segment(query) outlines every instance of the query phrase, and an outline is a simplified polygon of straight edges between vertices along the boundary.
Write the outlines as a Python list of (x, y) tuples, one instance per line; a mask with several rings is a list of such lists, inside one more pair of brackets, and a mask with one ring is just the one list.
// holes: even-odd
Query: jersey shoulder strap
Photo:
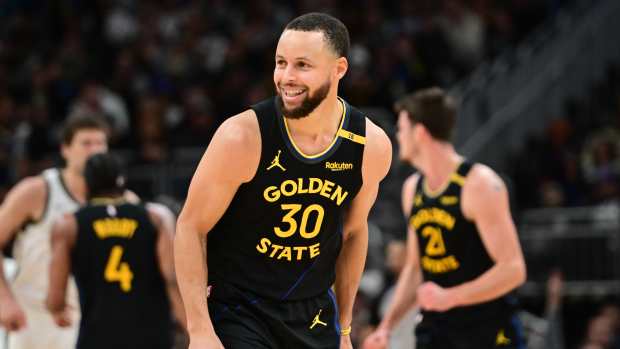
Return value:
[(256, 114), (261, 134), (265, 136), (273, 132), (274, 128), (274, 121), (277, 114), (276, 104), (275, 98), (269, 98), (264, 100), (250, 106), (250, 109), (254, 110)]

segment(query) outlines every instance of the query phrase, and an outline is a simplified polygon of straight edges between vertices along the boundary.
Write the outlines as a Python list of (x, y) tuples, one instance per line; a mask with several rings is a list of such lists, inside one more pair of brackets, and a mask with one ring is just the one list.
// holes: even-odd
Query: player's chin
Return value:
[(281, 96), (284, 106), (290, 109), (296, 108), (301, 106), (307, 97), (307, 91), (306, 91), (294, 96), (289, 96), (281, 94)]

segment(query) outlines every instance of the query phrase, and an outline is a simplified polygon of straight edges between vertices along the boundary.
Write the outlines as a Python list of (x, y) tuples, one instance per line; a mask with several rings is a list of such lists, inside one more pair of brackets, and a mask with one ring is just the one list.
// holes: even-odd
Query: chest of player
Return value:
[(365, 118), (342, 101), (343, 111), (340, 127), (329, 144), (319, 153), (307, 154), (307, 147), (297, 145), (290, 134), (285, 120), (276, 107), (274, 100), (267, 100), (254, 106), (260, 128), (261, 144), (261, 158), (253, 179), (240, 187), (223, 217), (214, 228), (215, 234), (210, 233), (209, 248), (215, 250), (223, 246), (232, 246), (246, 258), (265, 259), (279, 263), (310, 262), (318, 256), (337, 254), (345, 215), (362, 184), (361, 168), (364, 148)]
[[(359, 172), (360, 164), (344, 156), (337, 153), (322, 161), (314, 163), (309, 163), (298, 160), (287, 152), (279, 149), (273, 153), (273, 158), (265, 156), (254, 178), (249, 184), (244, 196), (246, 200), (254, 201), (261, 212), (256, 218), (267, 226), (275, 226), (276, 237), (288, 238), (294, 234), (293, 230), (298, 230), (300, 238), (313, 238), (319, 235), (323, 227), (329, 227), (334, 224), (338, 224), (342, 215), (346, 210), (357, 193), (361, 184)], [(288, 222), (284, 227), (278, 228), (282, 222)], [(288, 223), (290, 229), (285, 229)]]
[(285, 263), (311, 261), (320, 255), (332, 252), (336, 253), (345, 215), (351, 202), (357, 194), (361, 185), (361, 175), (360, 162), (350, 158), (345, 146), (324, 159), (311, 163), (298, 159), (287, 150), (277, 148), (263, 154), (261, 162), (252, 181), (243, 185), (233, 201), (231, 213), (221, 226), (234, 227), (231, 231), (244, 231), (236, 237), (237, 245), (248, 253), (262, 256), (270, 261)]
[(289, 201), (294, 201), (302, 203), (318, 203), (336, 209), (346, 206), (355, 195), (359, 187), (357, 172), (359, 172), (359, 164), (347, 157), (336, 154), (322, 161), (315, 163), (305, 163), (278, 149), (273, 160), (262, 163), (254, 180), (256, 187), (260, 189), (261, 196), (266, 205)]
[(414, 200), (414, 206), (408, 223), (410, 228), (415, 230), (420, 251), (420, 263), (424, 272), (432, 274), (443, 274), (456, 271), (462, 268), (463, 261), (468, 260), (467, 256), (474, 250), (478, 251), (479, 239), (475, 225), (463, 216), (460, 205), (461, 198), (458, 192), (447, 191), (442, 195), (435, 197), (417, 194)]

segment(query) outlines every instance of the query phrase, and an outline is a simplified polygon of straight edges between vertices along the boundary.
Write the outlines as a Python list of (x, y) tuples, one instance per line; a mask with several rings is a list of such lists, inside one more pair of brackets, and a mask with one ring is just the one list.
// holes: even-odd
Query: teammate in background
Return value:
[(456, 111), (454, 101), (439, 88), (431, 88), (406, 96), (395, 104), (398, 115), (398, 137), (401, 159), (409, 162), (420, 171), (407, 179), (403, 186), (402, 197), (403, 211), (408, 223), (408, 255), (406, 265), (399, 277), (393, 301), (377, 330), (364, 342), (364, 348), (386, 348), (391, 329), (416, 302), (422, 309), (423, 319), (416, 329), (417, 349), (436, 348), (446, 349), (457, 348), (519, 348), (522, 344), (510, 300), (506, 294), (525, 281), (526, 270), (514, 223), (510, 213), (507, 189), (499, 176), (491, 169), (481, 164), (470, 163), (455, 151), (450, 141), (455, 123)]
[[(108, 127), (96, 117), (76, 117), (67, 120), (62, 131), (60, 152), (66, 163), (66, 167), (48, 169), (40, 175), (22, 179), (7, 195), (0, 209), (0, 250), (4, 250), (14, 238), (12, 253), (18, 266), (18, 272), (10, 287), (5, 277), (3, 268), (0, 268), (0, 323), (9, 332), (8, 347), (14, 349), (66, 349), (74, 346), (78, 327), (58, 328), (45, 308), (45, 298), (48, 286), (48, 267), (50, 259), (50, 231), (53, 221), (65, 213), (75, 211), (86, 199), (86, 185), (82, 173), (86, 159), (92, 154), (106, 151)], [(69, 289), (68, 302), (77, 310), (72, 316), (79, 317), (75, 286), (71, 283)], [(0, 266), (3, 259), (0, 253)]]
[[(175, 240), (175, 258), (178, 280), (187, 315), (191, 348), (265, 348), (351, 348), (350, 329), (353, 304), (366, 257), (368, 238), (367, 216), (377, 196), (379, 183), (388, 171), (391, 160), (391, 143), (383, 131), (337, 95), (338, 85), (348, 69), (349, 36), (345, 25), (327, 14), (311, 13), (292, 20), (285, 28), (279, 40), (275, 54), (274, 80), (277, 96), (257, 104), (224, 122), (214, 136), (194, 174), (185, 205), (179, 218)], [(212, 286), (207, 305), (207, 282)], [(330, 288), (334, 284), (335, 296)]]
[(46, 304), (58, 326), (71, 325), (71, 317), (66, 315), (70, 310), (65, 302), (67, 283), (70, 273), (74, 274), (80, 296), (81, 317), (77, 348), (128, 348), (170, 348), (172, 343), (171, 305), (177, 321), (184, 324), (185, 320), (174, 273), (172, 250), (173, 235), (165, 221), (166, 217), (157, 210), (128, 202), (124, 195), (124, 179), (119, 161), (110, 154), (96, 154), (88, 160), (84, 174), (89, 191), (89, 203), (75, 213), (66, 215), (55, 223), (52, 230), (52, 261), (49, 269), (50, 287)]

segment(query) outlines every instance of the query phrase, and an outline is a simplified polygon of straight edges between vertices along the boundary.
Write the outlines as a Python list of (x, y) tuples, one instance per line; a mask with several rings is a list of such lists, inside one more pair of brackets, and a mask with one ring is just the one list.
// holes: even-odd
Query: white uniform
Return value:
[(49, 280), (49, 267), (51, 259), (51, 248), (50, 237), (52, 225), (60, 217), (66, 213), (73, 213), (79, 208), (79, 204), (68, 191), (61, 177), (59, 169), (54, 168), (43, 171), (42, 175), (47, 185), (47, 201), (41, 220), (28, 224), (23, 231), (17, 234), (14, 246), (13, 253), (18, 269), (11, 286), (17, 301), (24, 311), (26, 316), (26, 327), (18, 332), (10, 332), (7, 345), (11, 349), (71, 349), (75, 347), (79, 325), (79, 305), (77, 291), (73, 278), (70, 278), (67, 294), (67, 304), (76, 310), (72, 319), (72, 326), (67, 328), (60, 328), (55, 324), (51, 315), (45, 307), (45, 300), (47, 295)]

